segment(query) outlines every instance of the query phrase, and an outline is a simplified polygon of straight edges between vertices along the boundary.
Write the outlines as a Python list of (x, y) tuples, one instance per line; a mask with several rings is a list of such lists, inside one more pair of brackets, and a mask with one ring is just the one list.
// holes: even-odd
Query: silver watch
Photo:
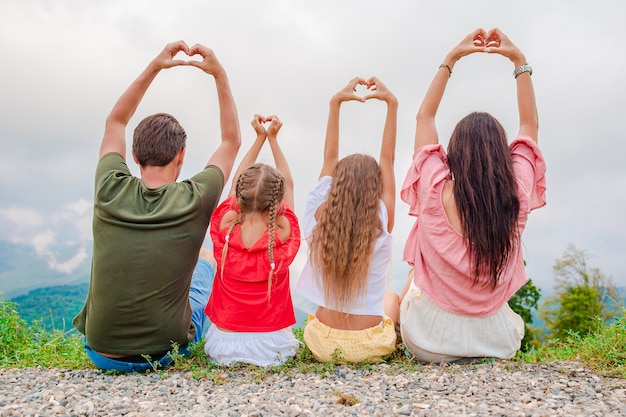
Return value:
[(518, 67), (514, 70), (513, 74), (515, 78), (521, 74), (525, 72), (529, 72), (529, 75), (532, 75), (532, 67), (527, 63)]

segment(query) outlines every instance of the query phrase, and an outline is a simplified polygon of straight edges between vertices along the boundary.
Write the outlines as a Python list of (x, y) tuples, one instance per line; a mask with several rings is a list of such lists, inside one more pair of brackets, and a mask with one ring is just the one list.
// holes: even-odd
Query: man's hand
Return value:
[(160, 54), (152, 60), (152, 64), (156, 66), (159, 70), (181, 65), (188, 65), (190, 62), (183, 60), (175, 60), (174, 58), (179, 52), (183, 52), (188, 55), (191, 56), (190, 50), (186, 43), (182, 40), (180, 41), (174, 42), (167, 44)]

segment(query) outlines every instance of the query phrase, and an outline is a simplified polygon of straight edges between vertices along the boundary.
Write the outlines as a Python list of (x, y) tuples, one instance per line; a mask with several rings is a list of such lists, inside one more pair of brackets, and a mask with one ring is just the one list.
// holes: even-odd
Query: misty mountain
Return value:
[[(49, 330), (76, 331), (72, 325), (72, 320), (81, 309), (88, 293), (88, 282), (76, 285), (66, 285), (38, 288), (22, 295), (12, 298), (11, 301), (16, 303), (18, 313), (27, 323), (40, 322), (43, 328)], [(296, 328), (302, 326), (308, 316), (309, 311), (313, 311), (312, 306), (298, 305), (307, 302), (294, 297), (296, 320)]]
[[(15, 244), (0, 239), (0, 297), (8, 299), (24, 294), (31, 290), (43, 287), (52, 287), (62, 285), (75, 285), (88, 282), (90, 270), (90, 260), (84, 261), (80, 266), (70, 273), (64, 273), (51, 269), (47, 260), (38, 255), (30, 246)], [(60, 253), (57, 257), (62, 258), (67, 254)]]

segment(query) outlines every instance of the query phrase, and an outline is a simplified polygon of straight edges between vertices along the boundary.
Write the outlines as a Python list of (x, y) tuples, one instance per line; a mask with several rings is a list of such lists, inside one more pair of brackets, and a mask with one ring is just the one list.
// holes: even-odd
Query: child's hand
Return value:
[(335, 101), (339, 103), (352, 100), (363, 102), (365, 101), (365, 99), (355, 94), (357, 85), (362, 85), (368, 87), (368, 81), (363, 78), (359, 77), (355, 77), (342, 89), (338, 92), (332, 97), (331, 101)]
[(257, 137), (261, 137), (265, 138), (267, 136), (267, 132), (265, 128), (262, 123), (266, 121), (264, 116), (257, 114), (255, 114), (253, 120), (252, 118), (251, 124), (257, 134)]
[(388, 103), (397, 101), (395, 95), (389, 90), (385, 84), (376, 77), (371, 77), (367, 82), (367, 86), (369, 90), (374, 92), (364, 97), (365, 100), (376, 99), (384, 101)]
[(275, 137), (276, 137), (278, 133), (282, 126), (282, 123), (279, 118), (275, 115), (272, 115), (265, 118), (265, 122), (271, 122), (269, 127), (268, 130), (268, 136)]

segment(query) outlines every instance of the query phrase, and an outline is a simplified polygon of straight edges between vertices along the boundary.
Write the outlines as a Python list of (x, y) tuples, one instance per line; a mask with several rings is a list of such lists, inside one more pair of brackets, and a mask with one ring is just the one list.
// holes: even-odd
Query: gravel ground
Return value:
[(489, 363), (419, 367), (418, 371), (396, 373), (386, 365), (377, 365), (368, 370), (356, 370), (346, 366), (337, 366), (332, 374), (304, 373), (294, 369), (285, 374), (268, 374), (258, 377), (241, 368), (226, 369), (210, 378), (196, 379), (189, 373), (171, 372), (141, 375), (108, 375), (96, 370), (22, 369), (0, 369), (0, 416), (315, 416), (488, 416), (626, 416), (626, 380), (600, 377), (576, 363), (555, 363), (551, 365), (534, 365), (503, 361)]

